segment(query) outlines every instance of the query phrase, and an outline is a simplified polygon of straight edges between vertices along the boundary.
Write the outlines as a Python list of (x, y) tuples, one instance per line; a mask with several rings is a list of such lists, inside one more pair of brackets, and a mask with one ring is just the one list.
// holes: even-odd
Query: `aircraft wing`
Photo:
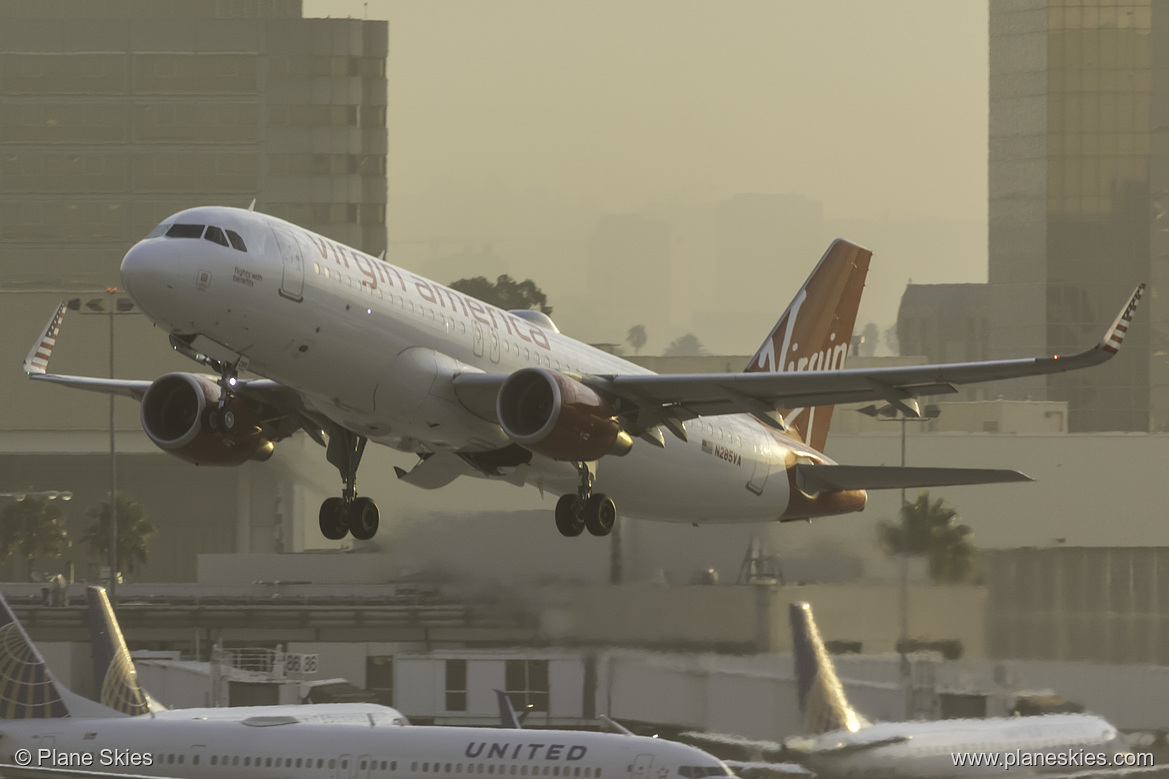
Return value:
[[(771, 373), (656, 374), (590, 375), (579, 380), (599, 393), (625, 402), (619, 413), (630, 418), (626, 427), (635, 435), (662, 423), (682, 438), (680, 422), (701, 415), (752, 413), (777, 429), (785, 427), (776, 410), (884, 400), (910, 416), (921, 416), (916, 397), (957, 392), (959, 385), (1063, 372), (1102, 364), (1118, 352), (1146, 285), (1139, 285), (1097, 345), (1073, 355), (912, 366)], [(507, 374), (463, 374), (455, 377), (454, 390), (465, 406), (487, 419), (495, 419), (495, 397)]]
[(627, 375), (587, 377), (583, 382), (600, 392), (621, 397), (642, 407), (655, 405), (668, 413), (671, 407), (683, 412), (680, 418), (741, 412), (756, 413), (780, 408), (789, 409), (845, 403), (885, 400), (910, 415), (920, 415), (915, 399), (919, 396), (954, 393), (959, 385), (1063, 372), (1102, 364), (1118, 352), (1145, 286), (1139, 285), (1097, 345), (1073, 355), (932, 365), (773, 373)]
[[(129, 397), (140, 401), (153, 382), (149, 380), (131, 380), (48, 373), (48, 366), (68, 304), (61, 302), (23, 362), (21, 367), (30, 379), (73, 388)], [(323, 432), (330, 429), (332, 423), (309, 410), (298, 392), (291, 388), (269, 379), (239, 379), (233, 388), (237, 394), (268, 406), (275, 416), (268, 421), (279, 426), (272, 431), (277, 441), (298, 429), (304, 429), (318, 444), (325, 445)], [(182, 353), (206, 364), (206, 358), (172, 339), (172, 345)], [(211, 382), (219, 382), (219, 376), (204, 374)]]

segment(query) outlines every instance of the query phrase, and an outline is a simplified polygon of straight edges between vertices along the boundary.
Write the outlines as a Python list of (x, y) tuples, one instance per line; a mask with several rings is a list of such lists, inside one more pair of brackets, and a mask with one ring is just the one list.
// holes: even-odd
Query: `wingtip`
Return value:
[(1146, 287), (1146, 282), (1141, 282), (1137, 286), (1127, 303), (1116, 318), (1100, 343), (1097, 347), (1110, 355), (1117, 354), (1132, 321), (1133, 316)]
[(57, 338), (64, 313), (67, 307), (67, 303), (62, 301), (28, 353), (22, 364), (22, 370), (29, 376), (43, 375), (47, 373), (48, 362)]

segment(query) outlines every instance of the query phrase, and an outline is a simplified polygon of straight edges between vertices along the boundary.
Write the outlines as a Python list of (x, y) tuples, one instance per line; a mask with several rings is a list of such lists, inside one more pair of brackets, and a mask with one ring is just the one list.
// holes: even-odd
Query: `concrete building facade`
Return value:
[(1169, 190), (1169, 138), (1164, 131), (1169, 115), (1169, 10), (1148, 0), (1125, 2), (1042, 0), (991, 0), (990, 9), (989, 221), (990, 349), (992, 358), (1079, 350), (1097, 339), (1138, 281), (1150, 281), (1151, 287), (1124, 351), (1107, 372), (1076, 372), (1013, 382), (994, 389), (992, 395), (1068, 401), (1070, 431), (1159, 430), (1169, 423), (1169, 365), (1164, 356), (1169, 312), (1155, 294), (1169, 272), (1169, 233), (1157, 228)]
[(246, 207), (254, 197), (259, 208), (376, 255), (385, 248), (386, 75), (387, 22), (302, 18), (301, 0), (123, 0), (119, 2), (4, 0), (0, 4), (0, 100), (5, 106), (0, 125), (0, 278), (6, 288), (101, 288), (118, 284), (118, 265), (124, 252), (166, 216), (187, 206), (212, 204)]

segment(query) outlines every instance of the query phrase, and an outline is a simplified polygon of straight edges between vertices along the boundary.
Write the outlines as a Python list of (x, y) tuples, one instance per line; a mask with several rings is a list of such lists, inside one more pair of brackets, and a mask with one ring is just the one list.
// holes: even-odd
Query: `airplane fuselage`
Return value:
[[(122, 267), (123, 284), (149, 318), (175, 335), (203, 337), (195, 344), (209, 354), (219, 347), (222, 359), (242, 359), (248, 370), (297, 390), (313, 411), (372, 441), (409, 452), (457, 455), (496, 451), (512, 443), (498, 423), (473, 412), (459, 401), (444, 378), (455, 372), (508, 373), (534, 366), (569, 375), (647, 374), (652, 372), (556, 332), (554, 326), (504, 311), (274, 217), (239, 209), (206, 207), (183, 211), (162, 224), (212, 225), (241, 235), (247, 251), (203, 238), (166, 237), (158, 231), (129, 250)], [(831, 463), (823, 454), (743, 413), (686, 420), (687, 441), (668, 435), (664, 449), (638, 440), (625, 457), (605, 457), (597, 464), (596, 489), (613, 496), (623, 515), (689, 522), (762, 521), (861, 510), (866, 499), (862, 491), (808, 497), (800, 493), (788, 471), (796, 462)], [(495, 475), (557, 494), (576, 491), (577, 467), (533, 453), (529, 463), (503, 468)]]
[(44, 768), (75, 768), (91, 771), (197, 779), (220, 776), (297, 779), (456, 779), (468, 774), (595, 779), (673, 779), (730, 774), (725, 765), (696, 748), (659, 739), (577, 731), (532, 731), (477, 728), (318, 725), (310, 727), (278, 717), (255, 717), (242, 722), (212, 720), (196, 722), (138, 717), (133, 718), (21, 720), (3, 721), (0, 762)]
[[(819, 776), (864, 779), (900, 779), (977, 776), (990, 774), (1050, 772), (1067, 773), (1114, 767), (1113, 756), (1127, 751), (1115, 728), (1099, 717), (1079, 714), (1031, 717), (921, 722), (878, 723), (854, 732), (830, 732), (818, 736), (804, 763)], [(1002, 764), (1007, 759), (1024, 761), (1008, 771)], [(1051, 760), (1051, 765), (1036, 767), (1036, 762)], [(986, 756), (998, 763), (989, 766)], [(1054, 755), (1050, 758), (1036, 758), (1040, 755)]]

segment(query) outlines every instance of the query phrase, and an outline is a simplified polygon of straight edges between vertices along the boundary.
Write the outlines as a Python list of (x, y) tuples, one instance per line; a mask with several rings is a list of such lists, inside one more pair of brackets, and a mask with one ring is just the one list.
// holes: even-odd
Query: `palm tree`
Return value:
[[(134, 573), (136, 562), (146, 566), (148, 562), (148, 549), (150, 541), (157, 531), (151, 522), (147, 519), (141, 506), (136, 502), (117, 494), (117, 542), (119, 567), (124, 566), (128, 573)], [(82, 541), (86, 544), (90, 557), (102, 562), (108, 561), (110, 545), (110, 505), (108, 501), (91, 506), (86, 514), (95, 521), (82, 534)]]
[(31, 578), (34, 560), (39, 557), (58, 558), (68, 546), (67, 534), (61, 522), (62, 509), (44, 497), (27, 496), (21, 500), (6, 505), (0, 513), (0, 557), (6, 559), (16, 552), (25, 562), (25, 580)]
[(899, 525), (885, 520), (879, 525), (878, 532), (881, 544), (887, 553), (928, 557), (930, 577), (933, 581), (943, 583), (960, 583), (973, 581), (976, 576), (975, 550), (971, 542), (973, 532), (969, 526), (962, 524), (956, 510), (946, 505), (942, 497), (931, 502), (929, 492), (922, 490), (914, 501), (902, 507), (902, 520)]

